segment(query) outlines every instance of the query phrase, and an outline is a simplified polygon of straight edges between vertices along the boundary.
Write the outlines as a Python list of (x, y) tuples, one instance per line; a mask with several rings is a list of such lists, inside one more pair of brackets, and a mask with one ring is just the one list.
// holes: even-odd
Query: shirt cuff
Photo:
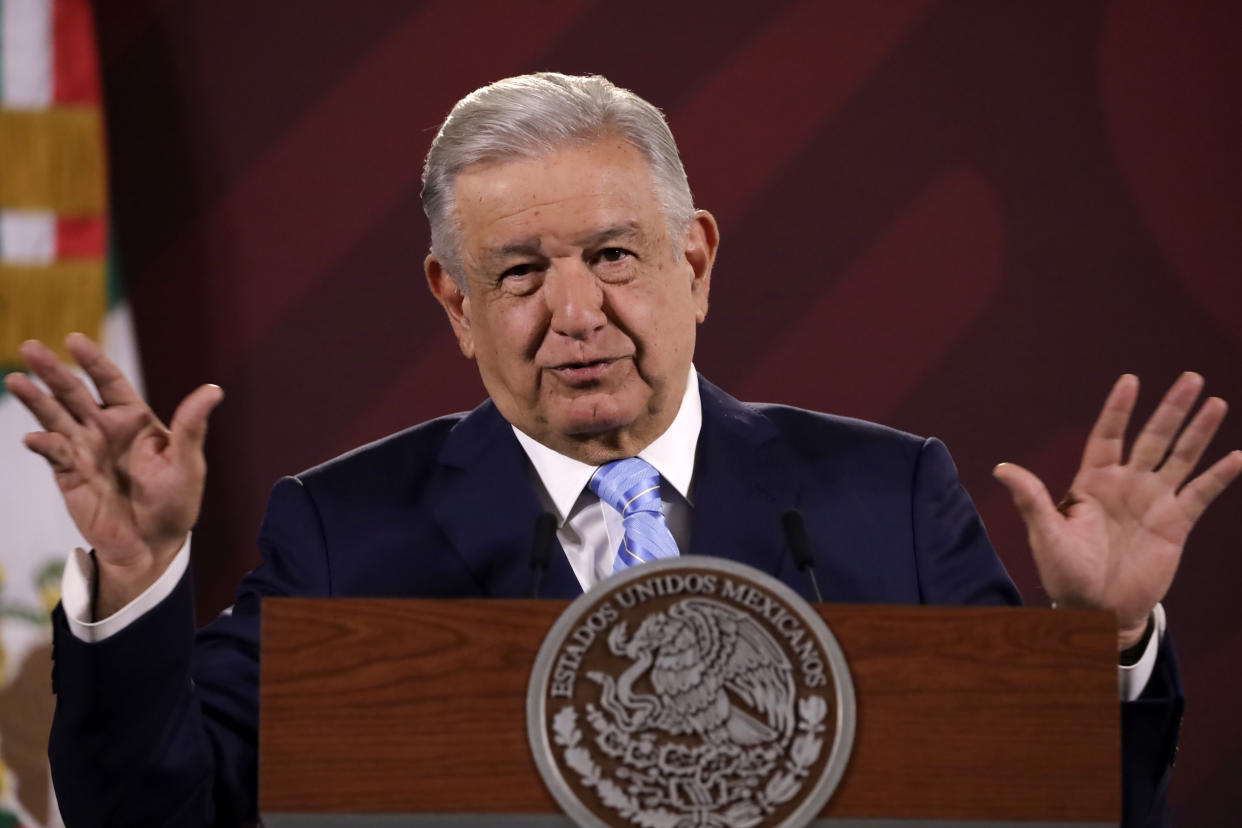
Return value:
[(69, 628), (74, 637), (86, 643), (100, 642), (121, 631), (164, 600), (174, 589), (184, 574), (189, 562), (190, 539), (188, 538), (163, 574), (135, 599), (107, 618), (91, 622), (91, 597), (97, 572), (90, 553), (79, 548), (69, 555), (62, 577), (62, 604)]
[(1152, 610), (1154, 630), (1142, 655), (1133, 665), (1119, 665), (1119, 697), (1123, 702), (1136, 700), (1144, 690), (1154, 670), (1159, 645), (1164, 635), (1167, 623), (1165, 612), (1161, 604), (1157, 603)]

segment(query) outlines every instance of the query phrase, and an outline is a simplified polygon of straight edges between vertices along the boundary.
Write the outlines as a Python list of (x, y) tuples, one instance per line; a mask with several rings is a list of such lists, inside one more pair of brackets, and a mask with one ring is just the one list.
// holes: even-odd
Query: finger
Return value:
[(1173, 450), (1159, 470), (1159, 476), (1170, 485), (1175, 487), (1181, 484), (1199, 461), (1224, 418), (1228, 407), (1224, 400), (1213, 396), (1205, 401), (1190, 423), (1178, 438)]
[(1196, 522), (1211, 502), (1242, 473), (1242, 451), (1235, 450), (1223, 457), (1202, 474), (1189, 482), (1177, 495), (1177, 500), (1192, 523)]
[(1129, 461), (1131, 467), (1141, 472), (1155, 469), (1165, 457), (1177, 433), (1188, 415), (1204, 384), (1203, 378), (1195, 372), (1185, 372), (1175, 381), (1141, 431), (1134, 444)]
[(206, 434), (208, 418), (211, 412), (223, 399), (223, 391), (218, 385), (208, 384), (199, 387), (182, 401), (174, 413), (170, 426), (172, 447), (174, 451), (183, 456), (201, 451)]
[(24, 435), (23, 444), (31, 451), (43, 457), (57, 474), (71, 471), (74, 467), (73, 451), (69, 440), (60, 434), (45, 432), (35, 432)]
[(20, 345), (20, 353), (30, 367), (52, 392), (55, 397), (78, 422), (87, 422), (98, 412), (99, 406), (93, 395), (69, 367), (59, 360), (53, 352), (40, 342), (32, 339)]
[(73, 434), (81, 427), (78, 423), (58, 401), (48, 395), (23, 373), (11, 373), (5, 379), (5, 386), (31, 413), (43, 428), (50, 432)]
[(993, 476), (1006, 486), (1019, 512), (1029, 529), (1041, 523), (1057, 519), (1061, 517), (1045, 486), (1037, 476), (1028, 470), (1013, 463), (1004, 462), (993, 468)]
[(145, 404), (141, 397), (129, 381), (94, 341), (80, 333), (72, 333), (65, 340), (65, 346), (90, 377), (95, 385), (101, 400), (106, 405), (117, 405), (134, 403)]
[(1132, 374), (1124, 374), (1116, 381), (1105, 402), (1088, 438), (1084, 451), (1082, 464), (1084, 468), (1095, 468), (1118, 464), (1122, 461), (1124, 436), (1137, 396), (1139, 384), (1138, 378)]

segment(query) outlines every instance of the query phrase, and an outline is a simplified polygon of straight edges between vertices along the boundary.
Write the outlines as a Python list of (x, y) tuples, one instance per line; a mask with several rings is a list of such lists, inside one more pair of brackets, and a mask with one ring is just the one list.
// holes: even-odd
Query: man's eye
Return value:
[(528, 263), (523, 263), (506, 269), (501, 275), (502, 280), (509, 277), (519, 277), (528, 275), (535, 271), (535, 265)]
[(599, 251), (596, 256), (597, 260), (610, 263), (614, 263), (633, 255), (631, 252), (623, 248), (611, 247)]

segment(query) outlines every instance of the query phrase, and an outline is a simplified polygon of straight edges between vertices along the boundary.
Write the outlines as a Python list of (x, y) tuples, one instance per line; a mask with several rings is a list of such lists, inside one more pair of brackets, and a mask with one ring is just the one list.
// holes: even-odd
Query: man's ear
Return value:
[(711, 273), (719, 243), (719, 229), (714, 217), (706, 210), (697, 210), (694, 215), (686, 236), (684, 255), (693, 273), (691, 289), (696, 306), (696, 321), (702, 323), (707, 316)]
[(425, 260), (424, 267), (428, 284), (431, 292), (444, 309), (458, 341), (463, 355), (470, 359), (474, 359), (474, 346), (470, 316), (471, 311), (469, 298), (462, 291), (449, 273), (434, 255), (428, 255)]

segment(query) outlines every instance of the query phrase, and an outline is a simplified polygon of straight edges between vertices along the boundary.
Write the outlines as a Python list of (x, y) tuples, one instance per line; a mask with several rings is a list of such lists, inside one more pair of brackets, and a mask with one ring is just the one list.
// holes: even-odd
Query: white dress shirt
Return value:
[[(621, 515), (591, 492), (587, 485), (597, 468), (551, 450), (514, 427), (514, 432), (530, 461), (536, 490), (546, 510), (558, 517), (557, 537), (584, 591), (610, 574), (623, 534)], [(696, 369), (692, 366), (679, 411), (670, 427), (637, 456), (651, 464), (662, 476), (661, 493), (666, 521), (682, 555), (689, 550), (693, 497), (693, 474), (702, 413)], [(108, 618), (90, 622), (90, 605), (94, 566), (89, 554), (77, 549), (69, 556), (62, 580), (62, 600), (70, 630), (75, 637), (87, 642), (100, 641), (123, 629), (170, 594), (188, 567), (190, 543), (188, 539), (166, 571), (138, 597)], [(1153, 672), (1159, 642), (1165, 633), (1166, 619), (1162, 605), (1157, 604), (1153, 611), (1155, 629), (1141, 658), (1132, 666), (1119, 666), (1119, 690), (1122, 701), (1137, 699)]]

